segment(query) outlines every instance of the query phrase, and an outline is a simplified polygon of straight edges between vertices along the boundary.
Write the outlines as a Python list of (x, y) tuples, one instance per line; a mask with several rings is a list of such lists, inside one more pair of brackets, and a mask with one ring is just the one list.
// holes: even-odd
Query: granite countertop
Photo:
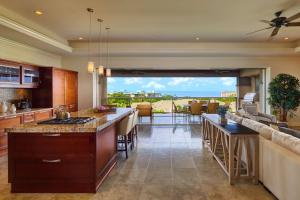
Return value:
[(94, 117), (95, 119), (91, 121), (84, 124), (56, 124), (54, 125), (38, 124), (35, 122), (21, 125), (13, 128), (9, 128), (5, 129), (6, 132), (11, 133), (78, 133), (91, 133), (95, 132), (100, 131), (109, 126), (115, 122), (121, 119), (132, 112), (134, 110), (131, 108), (116, 108), (116, 112), (100, 113), (93, 113), (92, 109), (71, 113), (71, 117)]
[(27, 113), (38, 112), (40, 111), (52, 109), (53, 108), (32, 108), (28, 109), (19, 109), (14, 113), (10, 112), (4, 113), (0, 113), (0, 119), (2, 118), (14, 116), (18, 115), (22, 115)]

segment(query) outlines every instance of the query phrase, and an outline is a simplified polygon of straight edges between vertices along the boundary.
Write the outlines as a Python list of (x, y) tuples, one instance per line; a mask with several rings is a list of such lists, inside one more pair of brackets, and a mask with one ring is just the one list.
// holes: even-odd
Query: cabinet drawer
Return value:
[(35, 120), (35, 118), (34, 113), (27, 113), (23, 115), (23, 119), (24, 123), (28, 123), (36, 121)]
[(44, 111), (40, 111), (35, 113), (35, 120), (37, 121), (41, 121), (46, 120), (52, 118), (52, 111), (50, 110), (46, 110)]
[(9, 117), (5, 117), (1, 119), (0, 120), (0, 132), (4, 132), (5, 127), (6, 128), (9, 128), (20, 125), (22, 122), (22, 117), (20, 116), (11, 116)]
[(73, 179), (74, 180), (78, 179), (83, 180), (87, 179), (93, 176), (94, 171), (92, 167), (93, 166), (92, 157), (88, 157), (78, 156), (73, 156), (65, 157), (49, 156), (45, 156), (37, 158), (27, 158), (17, 159), (17, 161), (14, 161), (15, 171), (17, 172), (13, 178), (13, 182), (16, 181), (27, 180), (25, 181), (36, 180), (64, 180), (69, 179), (69, 180)]
[[(77, 154), (79, 155), (92, 153), (93, 149), (92, 150), (93, 142), (92, 138), (88, 135), (81, 135), (81, 136), (73, 134), (72, 136), (69, 134), (39, 134), (37, 133), (27, 134), (23, 133), (25, 134), (20, 134), (15, 137), (13, 141), (14, 141), (13, 146), (15, 155), (25, 156), (32, 155), (52, 155)], [(8, 137), (14, 137), (11, 133)]]

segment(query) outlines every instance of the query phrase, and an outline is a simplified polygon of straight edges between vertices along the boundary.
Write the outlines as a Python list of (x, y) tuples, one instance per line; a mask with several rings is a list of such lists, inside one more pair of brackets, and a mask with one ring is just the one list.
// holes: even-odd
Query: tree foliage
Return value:
[(268, 92), (269, 90), (270, 96), (268, 99), (268, 101), (272, 108), (276, 110), (282, 110), (286, 112), (291, 112), (296, 111), (298, 106), (299, 106), (300, 100), (300, 84), (299, 80), (295, 77), (291, 75), (281, 73), (283, 74), (279, 74), (270, 82)]

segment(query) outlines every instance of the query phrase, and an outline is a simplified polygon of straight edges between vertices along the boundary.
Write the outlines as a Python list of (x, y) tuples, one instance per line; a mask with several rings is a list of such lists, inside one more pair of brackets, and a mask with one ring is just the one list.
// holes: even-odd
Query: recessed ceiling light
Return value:
[(284, 40), (288, 40), (290, 38), (286, 37), (285, 36)]
[(201, 39), (198, 37), (195, 38), (197, 41)]
[(77, 39), (82, 40), (83, 40), (83, 37), (80, 37)]
[(35, 10), (34, 13), (37, 15), (42, 15), (43, 13), (43, 12), (39, 10)]

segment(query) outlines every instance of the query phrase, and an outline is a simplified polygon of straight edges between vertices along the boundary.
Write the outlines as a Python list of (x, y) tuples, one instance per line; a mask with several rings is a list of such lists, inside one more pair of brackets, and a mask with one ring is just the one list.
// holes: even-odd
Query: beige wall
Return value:
[(45, 66), (51, 66), (60, 67), (61, 65), (61, 56), (43, 51), (39, 49), (35, 48), (19, 43), (0, 37), (0, 58), (3, 59), (21, 62), (31, 63), (33, 64)]
[[(111, 57), (111, 64), (112, 68), (153, 69), (191, 69), (234, 68), (271, 68), (271, 77), (275, 76), (279, 73), (288, 73), (300, 78), (300, 57)], [(63, 57), (62, 62), (64, 67), (75, 70), (79, 72), (79, 108), (87, 108), (92, 106), (92, 76), (88, 74), (86, 69), (87, 57), (82, 57), (71, 56), (69, 57)], [(300, 120), (300, 109), (298, 112), (299, 117), (292, 119), (295, 120)], [(97, 58), (92, 59), (97, 61)]]

